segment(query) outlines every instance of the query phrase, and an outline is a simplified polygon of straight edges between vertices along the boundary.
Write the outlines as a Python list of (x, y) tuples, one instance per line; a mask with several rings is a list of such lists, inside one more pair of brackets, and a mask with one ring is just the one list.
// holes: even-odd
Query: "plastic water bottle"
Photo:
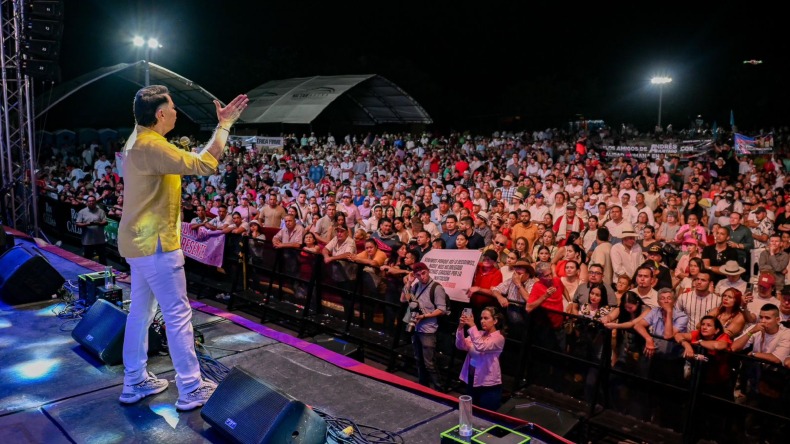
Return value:
[(113, 276), (112, 267), (110, 266), (106, 266), (105, 269), (104, 284), (106, 289), (111, 290), (113, 287)]

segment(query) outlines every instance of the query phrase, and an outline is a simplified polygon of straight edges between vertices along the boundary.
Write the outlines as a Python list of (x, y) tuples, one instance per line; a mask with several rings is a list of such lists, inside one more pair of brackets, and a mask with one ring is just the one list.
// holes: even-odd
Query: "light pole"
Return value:
[(662, 108), (662, 104), (663, 86), (668, 83), (672, 82), (672, 78), (668, 77), (657, 76), (651, 79), (651, 84), (658, 85), (659, 89), (659, 98), (658, 117), (658, 121), (657, 126), (660, 130), (661, 126)]
[(150, 86), (150, 72), (151, 50), (154, 49), (163, 47), (156, 38), (150, 38), (146, 41), (143, 37), (135, 36), (133, 39), (133, 44), (138, 47), (146, 46), (145, 74), (145, 86)]

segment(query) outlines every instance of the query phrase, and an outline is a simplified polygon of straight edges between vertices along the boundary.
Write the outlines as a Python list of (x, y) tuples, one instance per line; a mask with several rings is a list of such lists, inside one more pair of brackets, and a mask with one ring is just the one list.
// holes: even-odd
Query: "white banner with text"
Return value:
[(452, 300), (462, 302), (469, 302), (467, 291), (471, 286), (478, 263), (482, 253), (478, 250), (432, 249), (421, 259), (429, 268), (432, 278), (443, 286), (448, 296)]

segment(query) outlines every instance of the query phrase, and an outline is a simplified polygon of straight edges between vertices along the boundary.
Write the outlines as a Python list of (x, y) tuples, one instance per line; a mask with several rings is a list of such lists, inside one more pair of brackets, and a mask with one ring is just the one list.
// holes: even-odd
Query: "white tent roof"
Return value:
[(425, 110), (411, 97), (396, 85), (381, 76), (369, 74), (364, 75), (320, 76), (269, 81), (247, 93), (250, 98), (250, 104), (240, 118), (245, 123), (285, 123), (308, 124), (312, 122), (328, 108), (333, 107), (329, 119), (338, 120), (357, 125), (372, 125), (386, 123), (417, 123), (430, 124), (432, 120)]
[[(366, 75), (320, 76), (270, 81), (249, 92), (250, 105), (242, 115), (240, 123), (288, 123), (309, 124), (330, 107), (332, 109), (321, 117), (336, 123), (362, 125), (373, 125), (387, 123), (432, 123), (432, 119), (416, 101), (396, 85), (381, 76), (370, 74)], [(205, 128), (216, 126), (216, 113), (213, 101), (216, 97), (201, 86), (178, 74), (154, 63), (149, 63), (151, 84), (162, 84), (168, 87), (178, 109), (196, 123)], [(40, 116), (77, 91), (107, 76), (119, 77), (139, 86), (143, 85), (145, 62), (139, 61), (134, 63), (123, 63), (95, 70), (58, 86), (36, 98), (36, 117)]]
[[(159, 65), (150, 62), (150, 83), (163, 85), (167, 86), (179, 111), (185, 114), (194, 122), (208, 128), (216, 126), (216, 111), (213, 102), (216, 97), (199, 85), (184, 77)], [(97, 81), (109, 76), (116, 76), (124, 79), (140, 87), (144, 86), (144, 79), (145, 61), (139, 61), (134, 63), (123, 63), (95, 70), (58, 86), (36, 98), (35, 102), (37, 118), (68, 97), (83, 88)]]

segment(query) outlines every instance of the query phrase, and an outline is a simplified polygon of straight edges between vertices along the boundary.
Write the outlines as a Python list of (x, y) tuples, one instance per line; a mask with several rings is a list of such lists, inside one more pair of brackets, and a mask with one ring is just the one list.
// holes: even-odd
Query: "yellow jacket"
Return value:
[(118, 230), (118, 245), (120, 254), (127, 258), (143, 257), (154, 254), (160, 239), (163, 252), (175, 251), (181, 247), (181, 174), (212, 175), (219, 163), (209, 152), (194, 153), (181, 150), (166, 140), (163, 136), (148, 128), (137, 125), (137, 139), (133, 146), (124, 152), (123, 170), (124, 190), (124, 204), (123, 213)]

